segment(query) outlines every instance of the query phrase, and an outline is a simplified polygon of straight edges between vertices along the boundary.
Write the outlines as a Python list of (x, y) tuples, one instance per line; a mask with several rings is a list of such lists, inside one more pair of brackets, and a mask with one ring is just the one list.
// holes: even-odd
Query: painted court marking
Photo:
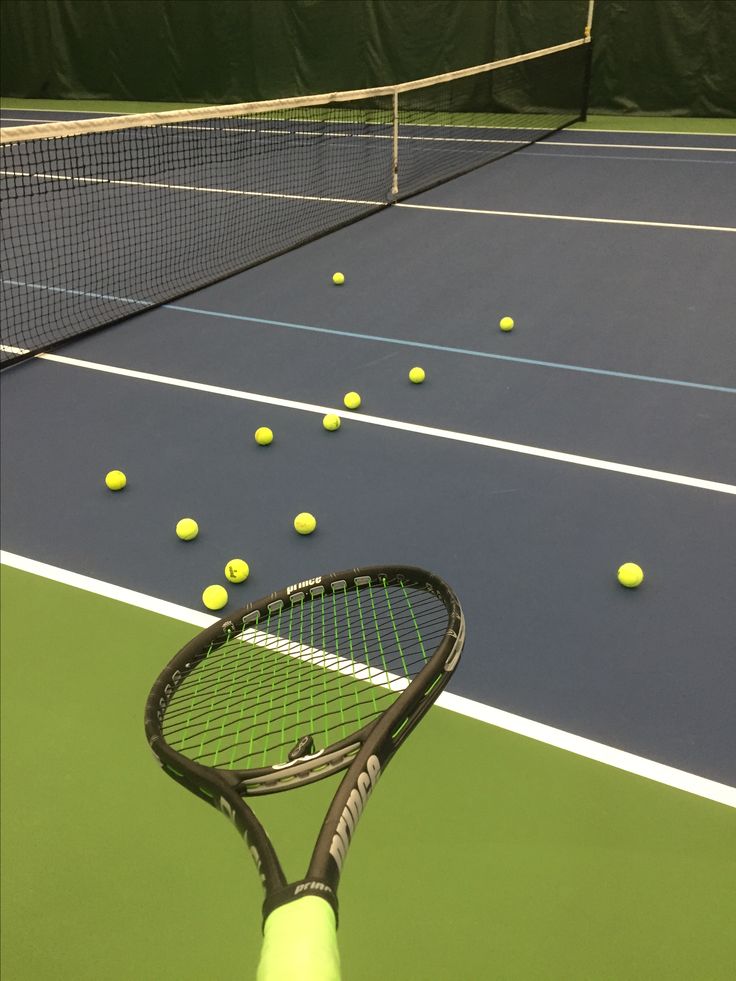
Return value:
[(710, 153), (736, 153), (736, 147), (685, 146), (674, 144), (654, 144), (609, 142), (601, 143), (559, 140), (560, 141), (544, 140), (540, 145), (587, 147), (614, 149), (656, 150), (679, 151), (690, 151)]
[[(582, 153), (578, 152), (566, 154), (562, 154), (558, 152), (547, 152), (535, 149), (534, 153), (529, 155), (535, 157), (553, 157), (558, 160), (569, 157), (582, 160), (622, 160), (652, 164), (657, 164), (661, 162), (668, 162), (705, 165), (710, 167), (719, 165), (736, 166), (736, 160), (724, 159), (697, 159), (693, 157), (678, 157), (643, 155), (634, 155), (623, 153)], [(545, 146), (541, 142), (533, 146), (537, 147)]]
[(736, 394), (736, 388), (699, 382), (633, 373), (501, 354), (458, 347), (329, 328), (319, 326), (279, 321), (184, 306), (178, 303), (166, 304), (164, 308), (197, 315), (282, 327), (311, 332), (322, 333), (347, 338), (384, 343), (501, 361), (538, 367), (543, 367), (631, 380), (657, 383), (731, 394)]
[[(736, 394), (736, 388), (686, 380), (647, 375), (636, 373), (522, 357), (406, 339), (276, 320), (186, 306), (179, 303), (166, 303), (163, 308), (200, 316), (280, 327), (341, 337), (481, 358), (531, 366), (548, 368), (629, 380), (676, 386), (730, 394)], [(148, 302), (109, 295), (47, 286), (14, 280), (3, 280), (3, 284), (25, 288), (65, 293), (146, 306)], [(31, 354), (27, 349), (0, 344), (0, 350), (12, 354)], [(36, 357), (45, 357), (42, 353)]]
[(462, 207), (454, 207), (435, 205), (425, 205), (407, 202), (398, 202), (393, 207), (454, 213), (538, 219), (606, 224), (713, 232), (736, 233), (736, 227), (704, 225), (611, 218), (575, 216), (554, 214), (518, 212)]
[(221, 396), (320, 414), (336, 414), (347, 420), (408, 432), (571, 464), (736, 496), (736, 485), (645, 468), (491, 438), (354, 412), (347, 412), (342, 408), (307, 403), (150, 373), (50, 354), (38, 354), (38, 359), (169, 386)]
[[(438, 698), (437, 705), (462, 715), (633, 774), (736, 809), (736, 788), (641, 757), (463, 697), (444, 692)], [(219, 618), (125, 588), (2, 550), (0, 554), (0, 562), (10, 567), (165, 616), (203, 629), (217, 622)]]
[(384, 207), (387, 202), (380, 200), (367, 200), (297, 194), (255, 191), (184, 184), (172, 184), (157, 182), (92, 177), (25, 171), (0, 171), (0, 176), (32, 178), (38, 180), (109, 186), (121, 186), (170, 191), (182, 191), (267, 199), (280, 199), (300, 202), (309, 201), (334, 204), (361, 205)]

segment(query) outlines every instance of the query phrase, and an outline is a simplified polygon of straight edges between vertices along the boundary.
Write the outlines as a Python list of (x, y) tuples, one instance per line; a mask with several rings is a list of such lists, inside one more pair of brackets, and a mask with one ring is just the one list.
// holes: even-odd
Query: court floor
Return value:
[[(465, 654), (450, 689), (393, 763), (361, 826), (341, 883), (341, 942), (346, 978), (726, 979), (734, 959), (736, 851), (735, 641), (736, 356), (733, 342), (736, 132), (614, 131), (592, 121), (193, 295), (10, 368), (2, 374), (3, 804), (3, 958), (8, 978), (198, 978), (248, 970), (259, 943), (259, 886), (237, 837), (152, 767), (142, 732), (143, 704), (157, 670), (199, 626), (210, 621), (199, 596), (236, 554), (250, 562), (251, 577), (230, 589), (230, 610), (287, 583), (333, 569), (386, 562), (425, 566), (447, 578), (461, 597), (469, 626)], [(301, 790), (298, 822), (288, 800), (263, 800), (265, 822), (297, 875), (330, 788)], [(643, 565), (645, 583), (631, 592), (616, 583), (615, 570), (625, 560)], [(199, 520), (200, 538), (183, 544), (172, 531), (185, 514)], [(317, 533), (301, 539), (290, 524), (303, 509), (318, 516)], [(127, 472), (127, 489), (111, 495), (101, 480), (112, 467)], [(338, 433), (325, 433), (320, 418), (330, 408), (344, 417)], [(260, 424), (274, 429), (274, 444), (258, 448), (251, 435)], [(428, 372), (424, 385), (410, 385), (407, 371), (417, 363)], [(349, 389), (364, 398), (356, 414), (341, 407)], [(508, 335), (496, 326), (505, 314), (517, 323)], [(347, 275), (343, 288), (330, 283), (337, 268)]]

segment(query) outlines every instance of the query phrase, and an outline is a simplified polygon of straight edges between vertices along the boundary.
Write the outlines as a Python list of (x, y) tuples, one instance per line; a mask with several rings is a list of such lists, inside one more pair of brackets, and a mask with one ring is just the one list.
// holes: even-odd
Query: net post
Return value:
[[(384, 87), (237, 105), (0, 128), (0, 194), (12, 235), (0, 236), (2, 284), (4, 344), (0, 345), (0, 368), (83, 333), (123, 321), (132, 314), (168, 302), (302, 245), (389, 205), (488, 164), (586, 118), (591, 66), (593, 2), (589, 2), (587, 32), (574, 40), (467, 69)], [(300, 175), (291, 194), (273, 179), (274, 152), (292, 138)], [(72, 209), (81, 206), (77, 189), (98, 186), (103, 205), (71, 243), (65, 237), (69, 228), (79, 228)], [(321, 164), (321, 148), (337, 140), (346, 157), (337, 165), (345, 183), (328, 186)], [(151, 232), (148, 203), (154, 195), (163, 219), (156, 226), (166, 247), (146, 250), (146, 262), (138, 261), (142, 238)], [(166, 152), (166, 181), (152, 181), (148, 157)], [(281, 200), (299, 200), (301, 221), (295, 224), (284, 216)], [(245, 138), (253, 179), (246, 190), (241, 181)], [(99, 267), (85, 260), (90, 248), (110, 260)], [(58, 256), (63, 250), (66, 287), (58, 284)], [(469, 120), (474, 131), (458, 133), (452, 128)], [(480, 76), (488, 72), (493, 82), (486, 86)], [(401, 176), (399, 181), (399, 138), (402, 142)], [(108, 234), (114, 215), (116, 236)]]
[(592, 43), (589, 43), (586, 50), (583, 83), (582, 101), (580, 121), (584, 122), (587, 121), (588, 115), (590, 91), (592, 72)]
[(584, 36), (588, 41), (591, 36), (595, 4), (595, 0), (589, 0), (586, 25), (584, 31)]
[(586, 43), (585, 66), (584, 71), (582, 101), (581, 121), (587, 121), (588, 114), (590, 90), (592, 73), (592, 54), (593, 48), (591, 32), (595, 5), (595, 0), (589, 0), (588, 7), (587, 21), (584, 31), (584, 38)]
[(398, 104), (398, 91), (394, 91), (392, 99), (392, 122), (393, 130), (392, 153), (392, 183), (391, 194), (395, 199), (398, 195), (398, 151), (399, 127)]

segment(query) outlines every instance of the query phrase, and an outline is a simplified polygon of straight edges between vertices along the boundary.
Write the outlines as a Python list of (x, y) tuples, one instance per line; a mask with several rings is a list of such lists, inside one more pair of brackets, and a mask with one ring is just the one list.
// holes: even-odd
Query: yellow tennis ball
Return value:
[(409, 378), (412, 383), (417, 384), (423, 383), (426, 377), (425, 371), (421, 367), (415, 366), (410, 370), (409, 374)]
[(644, 573), (640, 566), (629, 561), (618, 568), (617, 576), (619, 583), (628, 588), (636, 588), (641, 584), (644, 578)]
[(205, 607), (211, 610), (218, 610), (223, 608), (228, 602), (228, 594), (226, 589), (222, 585), (215, 584), (207, 587), (202, 594), (202, 601)]
[(324, 429), (330, 431), (335, 431), (339, 429), (341, 425), (341, 421), (338, 415), (333, 414), (329, 414), (324, 416), (322, 421)]
[(183, 518), (178, 521), (176, 527), (176, 535), (182, 540), (187, 541), (195, 539), (199, 532), (198, 524), (194, 519), (188, 518)]
[(302, 512), (297, 515), (294, 520), (294, 529), (301, 535), (307, 535), (312, 533), (316, 529), (317, 523), (315, 517), (311, 514), (307, 512)]
[(127, 479), (124, 473), (119, 470), (113, 470), (108, 472), (105, 478), (106, 486), (112, 491), (118, 491), (123, 489), (126, 485)]
[(332, 280), (335, 285), (343, 285), (345, 281), (345, 277), (343, 273), (339, 272), (335, 272), (332, 277)]
[(344, 405), (349, 409), (354, 410), (359, 408), (361, 404), (361, 398), (359, 393), (350, 391), (344, 397)]
[(499, 323), (500, 329), (505, 332), (511, 331), (514, 327), (514, 320), (510, 317), (506, 316), (501, 319)]
[(244, 581), (248, 578), (250, 570), (248, 564), (242, 559), (236, 558), (230, 560), (225, 567), (225, 575), (228, 580), (234, 583), (239, 583)]
[(273, 440), (273, 433), (271, 429), (267, 427), (260, 427), (255, 431), (254, 436), (256, 442), (260, 445), (265, 446), (270, 444)]

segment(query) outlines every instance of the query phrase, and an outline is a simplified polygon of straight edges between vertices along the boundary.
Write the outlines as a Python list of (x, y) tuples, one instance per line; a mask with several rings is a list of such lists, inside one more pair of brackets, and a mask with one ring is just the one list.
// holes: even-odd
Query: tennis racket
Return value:
[[(414, 567), (382, 566), (345, 571), (302, 581), (249, 605), (200, 633), (173, 658), (153, 685), (145, 710), (145, 732), (155, 756), (169, 776), (229, 817), (250, 850), (265, 889), (263, 941), (257, 981), (340, 981), (337, 939), (337, 888), (345, 857), (364, 807), (387, 763), (442, 691), (460, 660), (465, 632), (463, 613), (455, 593), (439, 577)], [(347, 770), (326, 813), (304, 879), (288, 883), (270, 839), (245, 799), (287, 791)]]

